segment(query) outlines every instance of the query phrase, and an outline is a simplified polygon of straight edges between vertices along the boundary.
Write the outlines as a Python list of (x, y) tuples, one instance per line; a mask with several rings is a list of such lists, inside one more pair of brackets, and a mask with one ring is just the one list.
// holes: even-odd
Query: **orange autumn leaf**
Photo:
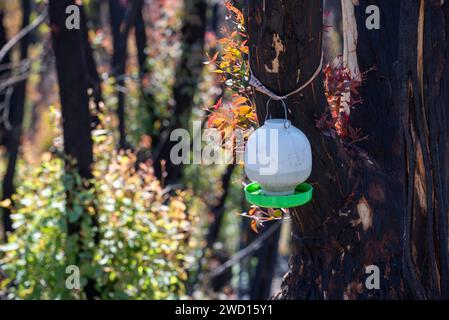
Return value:
[(252, 230), (257, 234), (259, 234), (259, 232), (257, 228), (257, 222), (256, 220), (252, 220), (250, 225)]
[(250, 216), (254, 215), (255, 211), (256, 213), (257, 207), (251, 207), (251, 208), (248, 213), (248, 216)]
[(244, 23), (244, 16), (242, 12), (231, 4), (228, 0), (225, 4), (226, 8), (231, 11), (236, 15), (236, 18), (239, 23), (243, 25)]
[(233, 101), (233, 105), (237, 107), (238, 106), (242, 104), (247, 102), (248, 99), (245, 97), (241, 97), (237, 98), (237, 99)]

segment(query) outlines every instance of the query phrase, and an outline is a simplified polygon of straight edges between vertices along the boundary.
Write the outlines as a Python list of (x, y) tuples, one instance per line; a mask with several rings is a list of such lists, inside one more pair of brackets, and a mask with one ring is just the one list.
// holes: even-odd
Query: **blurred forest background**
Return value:
[[(176, 166), (167, 160), (172, 143), (167, 139), (172, 129), (182, 127), (191, 130), (191, 121), (198, 120), (205, 126), (219, 127), (228, 120), (238, 127), (250, 128), (258, 126), (253, 105), (247, 95), (247, 51), (240, 2), (226, 3), (220, 0), (75, 0), (81, 12), (80, 30), (71, 33), (64, 29), (68, 0), (0, 0), (0, 166), (2, 203), (0, 270), (0, 298), (86, 299), (159, 299), (172, 298), (267, 299), (278, 289), (287, 270), (290, 253), (290, 220), (271, 219), (261, 226), (253, 219), (240, 215), (252, 209), (245, 200), (242, 188), (245, 181), (241, 164)], [(340, 0), (328, 0), (325, 5), (325, 61), (330, 62), (342, 53)], [(81, 290), (66, 290), (67, 265), (79, 266), (81, 273)]]

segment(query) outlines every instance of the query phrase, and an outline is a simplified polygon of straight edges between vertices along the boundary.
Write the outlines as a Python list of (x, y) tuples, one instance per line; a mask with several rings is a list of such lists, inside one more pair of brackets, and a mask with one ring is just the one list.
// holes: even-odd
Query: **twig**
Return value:
[(276, 222), (266, 231), (259, 236), (259, 237), (246, 247), (241, 250), (235, 254), (227, 261), (223, 264), (218, 267), (211, 272), (211, 276), (212, 278), (222, 273), (231, 267), (237, 262), (241, 260), (260, 248), (265, 240), (269, 238), (281, 225), (281, 222)]
[(0, 93), (4, 92), (3, 91), (8, 89), (8, 88), (17, 84), (28, 78), (30, 72), (29, 71), (25, 71), (25, 72), (17, 76), (13, 77), (11, 77), (3, 82), (0, 86)]
[(9, 87), (6, 91), (4, 102), (0, 107), (0, 110), (2, 110), (1, 120), (0, 122), (4, 124), (5, 129), (9, 131), (12, 130), (12, 126), (9, 121), (9, 113), (10, 109), (9, 107), (11, 99), (11, 97), (14, 92), (14, 87)]
[(39, 26), (40, 24), (44, 22), (47, 17), (48, 13), (45, 9), (33, 22), (19, 32), (2, 47), (0, 51), (0, 61), (2, 61), (8, 52), (9, 51), (24, 37), (29, 33)]

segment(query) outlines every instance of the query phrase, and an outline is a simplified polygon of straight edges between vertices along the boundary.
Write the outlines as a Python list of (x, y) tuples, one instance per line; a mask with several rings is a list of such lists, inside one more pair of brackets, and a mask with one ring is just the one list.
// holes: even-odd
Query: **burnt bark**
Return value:
[(110, 19), (114, 50), (112, 60), (112, 66), (113, 74), (116, 79), (116, 83), (118, 100), (117, 113), (119, 121), (119, 132), (120, 136), (119, 141), (119, 146), (121, 149), (125, 149), (129, 147), (126, 139), (126, 127), (125, 123), (126, 119), (125, 114), (125, 92), (124, 94), (126, 71), (126, 67), (128, 52), (128, 39), (130, 31), (135, 25), (136, 19), (138, 19), (139, 12), (141, 12), (143, 4), (143, 0), (132, 0), (127, 5), (118, 0), (110, 0), (109, 5)]
[(119, 122), (119, 147), (122, 148), (126, 145), (125, 116), (125, 97), (122, 89), (126, 83), (123, 79), (126, 67), (126, 63), (127, 41), (122, 34), (121, 28), (125, 17), (125, 9), (121, 4), (119, 0), (109, 0), (109, 6), (110, 21), (111, 27), (113, 44), (112, 73), (115, 78), (118, 102), (117, 107), (117, 114)]
[[(272, 291), (272, 284), (278, 259), (278, 250), (281, 231), (281, 227), (279, 227), (264, 243), (262, 247), (256, 252), (257, 261), (257, 265), (254, 271), (254, 275), (251, 280), (250, 297), (251, 300), (265, 300), (271, 297)], [(281, 221), (275, 221), (270, 223), (265, 223), (264, 228), (261, 233), (266, 232), (273, 223), (281, 223)]]
[(148, 71), (146, 64), (146, 60), (147, 56), (146, 52), (147, 42), (147, 38), (144, 19), (143, 14), (143, 1), (138, 4), (138, 6), (135, 21), (135, 41), (136, 43), (140, 77), (143, 78)]
[[(338, 191), (338, 184), (333, 173), (338, 166), (331, 157), (336, 149), (335, 141), (325, 137), (315, 128), (315, 119), (325, 111), (325, 99), (321, 75), (301, 93), (291, 97), (286, 101), (289, 111), (289, 116), (293, 123), (306, 134), (311, 142), (314, 160), (314, 167), (310, 181), (320, 186), (315, 186), (314, 199), (320, 199), (318, 204), (316, 200), (304, 207), (294, 209), (291, 213), (295, 223), (293, 254), (291, 264), (291, 270), (284, 284), (283, 298), (319, 298), (323, 296), (320, 288), (316, 281), (317, 275), (326, 273), (329, 266), (321, 265), (327, 252), (322, 250), (326, 229), (324, 222), (330, 208), (335, 208), (341, 198), (342, 191)], [(322, 16), (322, 5), (320, 1), (294, 1), (283, 4), (278, 1), (263, 4), (256, 1), (249, 1), (246, 11), (249, 39), (250, 61), (254, 74), (264, 85), (277, 94), (285, 94), (306, 82), (313, 74), (319, 65), (321, 56)], [(265, 106), (269, 97), (255, 92), (258, 118), (262, 124), (265, 117)], [(270, 112), (273, 117), (283, 117), (281, 103), (272, 103)], [(318, 210), (319, 205), (326, 210)]]
[[(206, 243), (202, 250), (200, 257), (198, 260), (198, 267), (195, 271), (194, 275), (191, 280), (189, 288), (189, 294), (193, 294), (194, 287), (198, 282), (199, 276), (201, 275), (203, 268), (203, 261), (206, 254), (207, 250), (211, 249), (212, 251), (215, 243), (218, 239), (220, 230), (224, 216), (225, 212), (225, 208), (226, 200), (228, 196), (231, 182), (231, 178), (235, 168), (235, 165), (232, 164), (228, 165), (221, 178), (221, 187), (223, 191), (221, 195), (218, 198), (215, 204), (209, 206), (208, 211), (213, 217), (213, 219), (210, 224), (206, 238)], [(227, 281), (217, 281), (222, 284)], [(220, 288), (214, 291), (218, 291), (222, 286), (217, 286)], [(215, 281), (213, 277), (212, 282)], [(214, 254), (218, 254), (215, 251)], [(227, 275), (225, 278), (227, 279)]]
[(223, 192), (219, 198), (216, 204), (211, 207), (209, 211), (213, 214), (213, 221), (210, 226), (207, 238), (207, 243), (206, 247), (211, 248), (218, 238), (220, 229), (224, 215), (225, 211), (225, 206), (228, 195), (231, 182), (231, 178), (235, 168), (235, 165), (231, 164), (226, 169), (221, 179), (221, 184)]
[(201, 76), (204, 45), (204, 39), (207, 21), (206, 17), (207, 7), (207, 2), (203, 0), (194, 0), (186, 2), (184, 15), (184, 23), (181, 31), (182, 37), (182, 54), (176, 70), (175, 81), (173, 92), (175, 104), (172, 120), (167, 130), (164, 132), (156, 151), (154, 162), (155, 173), (161, 179), (164, 174), (161, 162), (165, 162), (166, 175), (165, 180), (169, 183), (175, 183), (181, 178), (182, 172), (182, 166), (173, 164), (170, 160), (170, 152), (176, 142), (170, 140), (170, 135), (173, 130), (179, 128), (188, 129), (188, 125), (193, 105), (194, 99)]
[[(7, 42), (8, 41), (5, 26), (3, 21), (4, 21), (5, 12), (4, 11), (0, 9), (0, 48), (4, 46)], [(5, 132), (5, 128), (4, 119), (0, 120), (0, 145), (4, 145), (5, 143), (4, 138)], [(0, 65), (6, 65), (10, 63), (10, 56), (9, 51), (1, 61), (0, 59)], [(2, 79), (6, 76), (8, 72), (8, 68), (2, 68), (0, 71), (0, 78)], [(3, 104), (5, 100), (6, 96), (5, 97), (5, 92), (0, 92), (0, 104)]]
[[(90, 95), (94, 102), (98, 111), (100, 111), (100, 104), (103, 100), (102, 90), (101, 85), (101, 81), (100, 77), (98, 73), (94, 55), (94, 51), (90, 43), (87, 25), (87, 18), (85, 12), (84, 6), (80, 6), (81, 21), (81, 29), (83, 36), (84, 50), (87, 72), (87, 82)], [(98, 120), (94, 119), (94, 124), (98, 124)]]
[[(277, 298), (288, 299), (356, 299), (447, 298), (447, 224), (448, 174), (444, 164), (448, 163), (448, 131), (448, 118), (444, 106), (448, 104), (448, 75), (447, 38), (448, 4), (437, 1), (426, 1), (421, 15), (425, 17), (422, 47), (424, 64), (418, 64), (420, 1), (384, 1), (361, 1), (356, 9), (359, 37), (357, 51), (361, 72), (367, 71), (375, 65), (375, 70), (367, 73), (361, 89), (364, 102), (351, 113), (351, 124), (370, 136), (367, 140), (351, 144), (333, 137), (315, 127), (315, 120), (326, 111), (321, 75), (303, 91), (287, 100), (292, 122), (306, 134), (311, 142), (313, 155), (313, 170), (309, 181), (314, 185), (314, 198), (310, 204), (291, 211), (293, 222), (293, 249), (290, 267)], [(322, 5), (320, 1), (299, 0), (286, 3), (249, 1), (247, 16), (251, 62), (254, 73), (268, 88), (279, 94), (285, 94), (307, 81), (318, 65), (321, 54), (322, 16)], [(365, 9), (368, 4), (378, 5), (381, 13), (381, 30), (367, 30)], [(367, 290), (365, 269), (370, 264), (380, 268), (380, 290)], [(264, 119), (266, 96), (256, 93), (259, 119)]]
[(49, 1), (50, 20), (52, 31), (52, 39), (53, 49), (55, 56), (63, 120), (64, 140), (64, 149), (66, 154), (74, 158), (77, 162), (77, 167), (81, 176), (85, 178), (92, 178), (90, 167), (93, 161), (89, 105), (87, 73), (87, 64), (85, 60), (85, 52), (83, 31), (74, 29), (69, 31), (65, 26), (65, 8), (75, 2), (71, 0)]
[[(76, 161), (75, 168), (83, 179), (92, 179), (91, 166), (93, 159), (93, 144), (91, 134), (91, 115), (89, 109), (88, 84), (88, 76), (85, 47), (85, 38), (81, 29), (68, 30), (65, 26), (66, 15), (65, 11), (67, 6), (75, 4), (73, 0), (49, 0), (49, 11), (52, 34), (52, 42), (56, 63), (62, 115), (64, 150), (65, 154)], [(68, 235), (77, 237), (79, 249), (76, 259), (73, 263), (78, 265), (82, 259), (83, 249), (80, 220), (67, 223)], [(95, 279), (89, 278), (84, 291), (88, 299), (93, 299), (97, 294), (94, 283)], [(67, 190), (67, 211), (72, 210), (72, 194), (76, 190)], [(66, 163), (66, 169), (69, 173), (73, 165), (69, 159)], [(90, 216), (88, 210), (84, 208), (82, 216)]]
[[(6, 129), (4, 138), (8, 160), (7, 166), (2, 185), (3, 194), (2, 195), (3, 199), (10, 199), (15, 191), (14, 179), (21, 141), (22, 127), (25, 106), (26, 86), (27, 80), (26, 79), (17, 83), (14, 87), (9, 104), (5, 101), (4, 108), (9, 108), (8, 119), (8, 128)], [(30, 0), (21, 0), (22, 14), (22, 29), (29, 25), (32, 8)], [(28, 34), (20, 40), (20, 59), (19, 63), (23, 63), (28, 57), (28, 49), (30, 42), (30, 34)], [(9, 208), (3, 208), (3, 221), (5, 236), (6, 239), (6, 233), (13, 231), (12, 226), (12, 222), (10, 216), (11, 213)]]
[(406, 203), (406, 214), (404, 255), (407, 259), (406, 272), (411, 273), (410, 286), (413, 290), (414, 296), (426, 298), (449, 298), (448, 227), (449, 172), (447, 166), (449, 162), (449, 116), (447, 110), (449, 99), (449, 6), (447, 2), (421, 0), (417, 3), (403, 2), (401, 8), (398, 67), (397, 72), (400, 86), (395, 103), (402, 108), (401, 121), (404, 128), (403, 135), (407, 189), (404, 195)]

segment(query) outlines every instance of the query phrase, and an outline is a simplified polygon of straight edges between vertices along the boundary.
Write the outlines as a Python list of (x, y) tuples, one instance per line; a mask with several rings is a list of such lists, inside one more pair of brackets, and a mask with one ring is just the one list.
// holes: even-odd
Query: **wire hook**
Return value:
[[(288, 119), (287, 105), (286, 104), (284, 99), (281, 99), (277, 101), (281, 101), (284, 111), (284, 116), (286, 121), (284, 123), (284, 128), (286, 129), (290, 128), (291, 124), (291, 123)], [(273, 101), (273, 100), (270, 96), (269, 98), (266, 105), (266, 112), (265, 121), (269, 118), (267, 117), (270, 116), (270, 120), (271, 118), (271, 114), (269, 115), (269, 107), (271, 101)]]

